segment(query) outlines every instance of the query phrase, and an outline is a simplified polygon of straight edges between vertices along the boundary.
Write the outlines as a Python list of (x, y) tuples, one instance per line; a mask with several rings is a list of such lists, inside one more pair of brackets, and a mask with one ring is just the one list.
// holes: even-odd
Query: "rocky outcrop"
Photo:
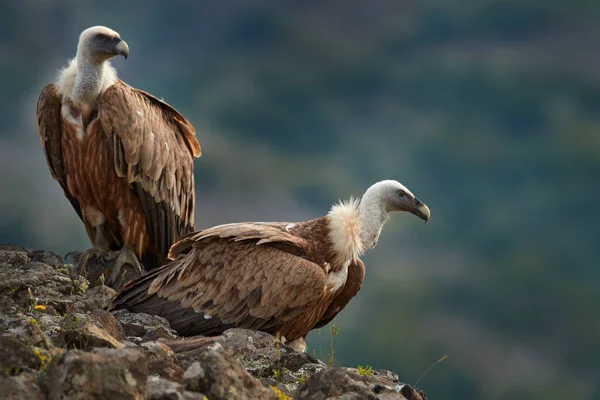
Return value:
[(111, 313), (105, 310), (116, 291), (97, 282), (103, 280), (101, 273), (93, 285), (58, 256), (48, 252), (27, 250), (18, 246), (0, 246), (0, 394), (7, 399), (108, 399), (198, 400), (203, 399), (383, 399), (425, 400), (425, 394), (399, 381), (397, 375), (389, 371), (357, 370), (353, 368), (330, 367), (308, 354), (297, 352), (266, 333), (232, 328), (217, 337), (180, 338), (164, 318), (121, 310)]

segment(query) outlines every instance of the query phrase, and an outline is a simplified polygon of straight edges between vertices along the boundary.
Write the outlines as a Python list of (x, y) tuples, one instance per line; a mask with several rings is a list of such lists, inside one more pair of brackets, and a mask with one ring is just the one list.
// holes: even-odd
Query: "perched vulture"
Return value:
[(37, 104), (37, 115), (41, 139), (51, 174), (60, 184), (66, 196), (83, 222), (94, 248), (84, 253), (86, 262), (90, 255), (110, 250), (120, 250), (113, 272), (115, 275), (126, 262), (140, 269), (139, 261), (149, 270), (165, 263), (171, 245), (182, 236), (193, 231), (195, 198), (193, 170), (193, 158), (201, 156), (201, 148), (192, 125), (170, 105), (143, 91), (135, 89), (117, 78), (116, 71), (108, 60), (116, 55), (128, 56), (129, 48), (116, 31), (95, 25), (80, 34), (76, 57), (61, 72), (57, 83), (46, 86), (42, 91)]
[(430, 219), (430, 210), (405, 187), (397, 181), (385, 180), (372, 185), (365, 193), (360, 201), (352, 200), (334, 205), (326, 216), (309, 221), (294, 223), (277, 222), (273, 223), (255, 222), (226, 224), (189, 234), (172, 246), (169, 256), (173, 261), (127, 284), (117, 295), (112, 304), (111, 309), (123, 309), (163, 316), (169, 320), (172, 327), (182, 335), (217, 335), (232, 327), (252, 329), (280, 335), (282, 341), (301, 351), (306, 349), (305, 337), (313, 329), (319, 328), (330, 322), (358, 292), (364, 279), (365, 268), (359, 257), (367, 250), (376, 245), (383, 225), (392, 211), (407, 211), (426, 221)]

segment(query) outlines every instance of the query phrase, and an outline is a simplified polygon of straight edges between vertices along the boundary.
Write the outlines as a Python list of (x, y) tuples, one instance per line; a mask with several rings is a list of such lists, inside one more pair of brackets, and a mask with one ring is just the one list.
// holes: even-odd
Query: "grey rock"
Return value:
[(57, 340), (61, 333), (61, 328), (60, 326), (64, 318), (64, 317), (56, 315), (43, 315), (38, 319), (38, 324), (40, 328), (49, 339), (53, 341)]
[(113, 336), (98, 322), (99, 318), (94, 318), (93, 314), (88, 315), (80, 313), (68, 314), (61, 323), (60, 327), (61, 332), (56, 341), (59, 346), (64, 348), (87, 349), (91, 349), (95, 347), (122, 348), (125, 346)]
[(207, 397), (202, 394), (202, 393), (186, 391), (183, 395), (184, 400), (207, 400)]
[(63, 356), (54, 358), (48, 367), (40, 383), (47, 390), (49, 400), (102, 399), (120, 400), (125, 399), (142, 399), (146, 397), (148, 376), (146, 364), (146, 356), (143, 350), (127, 348), (128, 349), (96, 349), (91, 352), (87, 352), (76, 350), (69, 350)]
[(48, 336), (46, 335), (36, 319), (29, 315), (17, 314), (6, 319), (5, 324), (0, 330), (12, 335), (18, 338), (28, 345), (40, 347), (47, 349), (51, 348), (52, 344)]
[[(265, 388), (245, 370), (242, 364), (216, 339), (200, 341), (194, 350), (190, 349), (183, 355), (177, 354), (178, 358), (182, 356), (189, 360), (194, 359), (189, 365), (184, 374), (183, 382), (187, 390), (203, 393), (209, 400), (218, 399), (278, 399), (274, 391)], [(192, 352), (193, 356), (188, 353)]]
[(171, 348), (162, 343), (156, 342), (145, 342), (140, 346), (147, 351), (148, 367), (148, 371), (150, 375), (157, 375), (162, 378), (177, 382), (181, 382), (184, 372)]
[[(69, 266), (60, 265), (60, 257), (46, 252), (28, 252), (23, 249), (9, 249), (5, 246), (0, 246), (0, 311), (25, 313), (35, 311), (48, 314), (62, 314), (75, 311), (84, 312), (95, 310), (107, 306), (114, 292), (104, 290), (100, 293), (90, 293), (86, 295), (89, 283), (81, 276), (72, 277)], [(45, 307), (36, 311), (35, 306)], [(53, 266), (47, 264), (39, 260), (50, 262)]]
[(221, 340), (225, 347), (231, 350), (242, 363), (249, 373), (256, 377), (263, 377), (272, 374), (273, 369), (284, 368), (293, 372), (297, 371), (305, 364), (319, 361), (306, 353), (301, 353), (294, 350), (290, 347), (279, 343), (273, 336), (263, 332), (244, 329), (229, 329), (222, 334)]
[(90, 320), (95, 324), (101, 327), (108, 333), (113, 337), (118, 340), (124, 340), (126, 336), (123, 328), (121, 325), (110, 312), (103, 310), (98, 310), (90, 313), (89, 316)]
[(322, 369), (307, 380), (297, 391), (297, 400), (312, 399), (342, 399), (389, 400), (425, 400), (427, 399), (424, 393), (419, 391), (411, 386), (395, 383), (386, 377), (372, 375), (370, 376), (362, 376), (355, 369), (336, 367)]
[(0, 245), (0, 264), (6, 265), (14, 267), (19, 267), (25, 264), (29, 261), (29, 256), (28, 252), (24, 247), (17, 245)]
[(157, 376), (151, 376), (148, 380), (148, 400), (208, 400), (202, 393), (186, 391), (184, 387), (180, 384)]
[(142, 313), (132, 313), (127, 310), (119, 310), (111, 312), (123, 328), (126, 335), (130, 341), (136, 341), (130, 338), (139, 338), (139, 342), (148, 341), (155, 341), (159, 339), (175, 339), (177, 336), (176, 332), (171, 328), (169, 322), (164, 318)]
[(99, 310), (106, 309), (110, 304), (112, 299), (116, 293), (115, 290), (107, 286), (96, 286), (88, 290), (78, 299), (72, 299), (77, 302), (74, 305), (74, 310), (77, 312), (87, 313)]
[(28, 253), (30, 260), (46, 264), (56, 269), (65, 267), (64, 266), (63, 258), (53, 253), (48, 251), (38, 250), (33, 250)]
[(45, 400), (46, 397), (35, 382), (35, 374), (26, 372), (16, 376), (12, 376), (8, 377), (4, 376), (0, 376), (0, 390), (1, 398), (7, 400)]
[(164, 379), (157, 376), (151, 376), (148, 380), (148, 400), (184, 400), (185, 388), (181, 384)]
[(40, 368), (41, 364), (39, 357), (36, 357), (32, 347), (24, 343), (24, 341), (17, 338), (16, 336), (8, 334), (4, 334), (0, 336), (0, 371), (12, 375), (20, 373), (22, 369), (28, 368), (32, 369), (36, 369)]

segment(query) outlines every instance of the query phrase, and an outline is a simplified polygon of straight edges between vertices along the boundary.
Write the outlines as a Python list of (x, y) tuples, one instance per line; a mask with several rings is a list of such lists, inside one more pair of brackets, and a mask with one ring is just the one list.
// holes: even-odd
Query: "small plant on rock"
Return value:
[(364, 367), (360, 365), (357, 368), (358, 373), (362, 376), (366, 376), (365, 377), (369, 376), (373, 376), (373, 371), (372, 366), (367, 365), (367, 366)]

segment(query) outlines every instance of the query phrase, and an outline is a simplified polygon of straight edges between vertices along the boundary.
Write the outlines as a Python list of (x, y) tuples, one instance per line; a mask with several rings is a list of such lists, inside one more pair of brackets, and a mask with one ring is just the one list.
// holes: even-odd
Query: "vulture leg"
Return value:
[(113, 267), (109, 278), (109, 282), (117, 282), (119, 279), (122, 272), (125, 273), (128, 271), (123, 271), (124, 267), (131, 266), (134, 270), (134, 277), (143, 275), (144, 271), (135, 253), (130, 247), (124, 246), (120, 251), (116, 252), (118, 255), (115, 262)]

